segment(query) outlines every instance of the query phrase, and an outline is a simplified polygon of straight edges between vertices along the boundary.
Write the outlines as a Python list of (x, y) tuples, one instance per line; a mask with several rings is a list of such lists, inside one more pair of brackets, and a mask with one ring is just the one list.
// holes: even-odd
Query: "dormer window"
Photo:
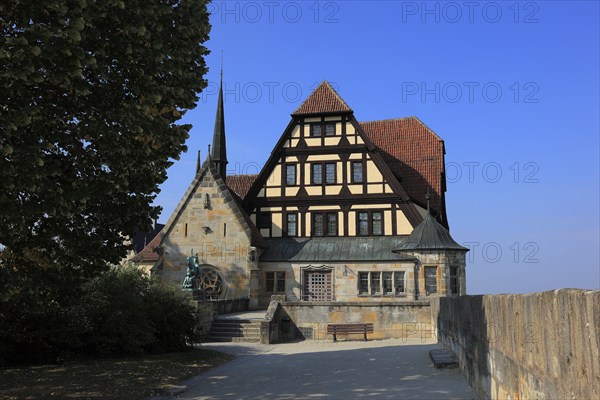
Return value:
[(335, 123), (316, 123), (310, 125), (310, 136), (313, 137), (330, 136), (334, 136), (335, 134)]

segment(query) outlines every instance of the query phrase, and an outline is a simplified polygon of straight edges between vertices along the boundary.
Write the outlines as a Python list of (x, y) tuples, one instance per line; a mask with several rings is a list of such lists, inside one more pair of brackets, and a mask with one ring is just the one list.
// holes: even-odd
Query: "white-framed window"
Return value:
[(405, 275), (405, 271), (363, 271), (358, 273), (358, 294), (363, 295), (382, 296), (380, 295), (389, 296), (402, 295), (406, 294)]

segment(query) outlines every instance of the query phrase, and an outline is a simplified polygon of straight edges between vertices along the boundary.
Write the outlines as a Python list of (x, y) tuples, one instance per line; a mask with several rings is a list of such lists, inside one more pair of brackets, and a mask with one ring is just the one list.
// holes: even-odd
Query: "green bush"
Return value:
[(39, 273), (35, 278), (21, 274), (8, 273), (6, 268), (0, 269), (0, 277), (12, 277), (2, 282), (0, 294), (0, 363), (33, 362), (44, 362), (84, 356), (110, 356), (185, 350), (199, 339), (195, 309), (187, 296), (177, 287), (164, 283), (153, 281), (133, 266), (117, 266), (80, 285), (79, 290), (71, 289), (68, 295), (47, 283), (51, 278)]

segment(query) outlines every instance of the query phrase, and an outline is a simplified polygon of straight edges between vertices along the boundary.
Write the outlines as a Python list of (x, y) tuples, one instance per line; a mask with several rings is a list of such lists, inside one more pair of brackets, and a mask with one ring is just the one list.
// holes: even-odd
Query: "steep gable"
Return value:
[[(320, 227), (324, 218), (330, 218), (329, 231), (322, 234), (330, 236), (388, 235), (406, 235), (424, 219), (397, 176), (383, 158), (384, 154), (371, 140), (354, 116), (352, 111), (327, 82), (323, 82), (303, 103), (293, 114), (290, 122), (273, 150), (269, 159), (245, 196), (243, 204), (264, 237), (273, 237), (321, 235), (321, 229), (314, 230), (315, 226)], [(364, 229), (359, 232), (357, 220), (366, 216), (369, 220), (368, 234)], [(380, 220), (384, 228), (377, 227)]]
[[(200, 171), (199, 171), (163, 229), (163, 239), (160, 244), (170, 235), (177, 221), (193, 199), (204, 202), (205, 198), (202, 197), (201, 188), (206, 188), (212, 185), (206, 180), (214, 180), (216, 185), (225, 205), (236, 218), (241, 227), (246, 234), (252, 245), (263, 247), (265, 246), (265, 242), (251, 222), (232, 192), (223, 181), (217, 171), (209, 162), (205, 162)], [(209, 196), (209, 202), (213, 199)]]
[(353, 112), (352, 110), (327, 81), (323, 81), (295, 111), (292, 115), (327, 114)]

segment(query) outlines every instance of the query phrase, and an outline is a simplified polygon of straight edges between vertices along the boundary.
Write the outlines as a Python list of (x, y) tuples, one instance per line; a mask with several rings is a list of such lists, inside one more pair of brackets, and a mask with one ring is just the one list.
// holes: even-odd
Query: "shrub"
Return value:
[(115, 267), (108, 270), (84, 285), (82, 298), (72, 311), (72, 317), (80, 323), (82, 351), (89, 354), (108, 355), (142, 353), (145, 346), (149, 345), (153, 340), (152, 327), (145, 309), (145, 298), (149, 292), (150, 280), (134, 267)]
[(193, 343), (199, 341), (201, 332), (198, 325), (195, 307), (190, 302), (189, 298), (180, 289), (171, 283), (155, 282), (149, 288), (148, 292), (145, 298), (148, 318), (152, 325), (154, 334), (153, 341), (146, 349), (151, 352), (176, 351), (184, 350)]
[[(79, 286), (78, 290), (71, 288), (68, 293), (59, 289), (60, 285), (50, 285), (56, 274), (38, 274), (34, 280), (30, 275), (12, 273), (6, 268), (0, 268), (0, 278), (4, 278), (0, 285), (0, 363), (43, 362), (86, 356), (114, 356), (184, 350), (199, 339), (195, 309), (180, 288), (164, 283), (153, 281), (134, 266), (123, 265), (111, 268)], [(77, 285), (74, 280), (71, 285)]]

